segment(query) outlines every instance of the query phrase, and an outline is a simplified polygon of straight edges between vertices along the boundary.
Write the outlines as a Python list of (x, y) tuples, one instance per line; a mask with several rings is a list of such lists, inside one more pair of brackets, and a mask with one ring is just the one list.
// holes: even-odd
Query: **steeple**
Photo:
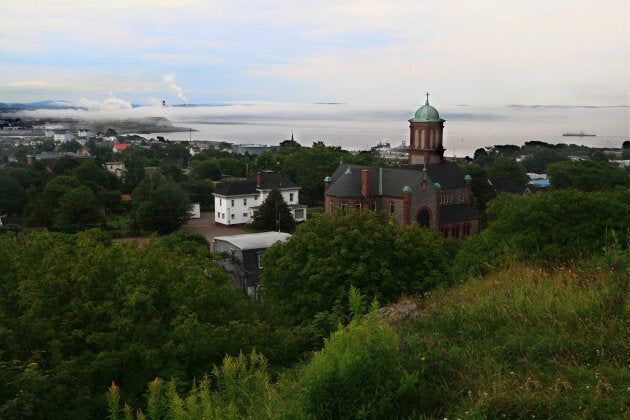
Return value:
[(409, 120), (410, 124), (410, 137), (408, 159), (408, 164), (416, 164), (439, 163), (443, 161), (444, 148), (442, 144), (443, 136), (444, 119), (440, 118), (439, 113), (436, 108), (429, 104), (429, 94), (427, 91), (425, 104), (418, 108), (413, 118)]

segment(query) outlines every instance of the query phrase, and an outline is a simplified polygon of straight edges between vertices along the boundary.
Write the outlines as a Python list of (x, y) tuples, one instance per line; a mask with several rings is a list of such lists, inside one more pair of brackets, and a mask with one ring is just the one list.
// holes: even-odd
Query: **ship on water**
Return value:
[(573, 133), (572, 133), (568, 132), (570, 133), (565, 133), (561, 134), (564, 136), (579, 137), (593, 137), (597, 135), (593, 134), (588, 134), (583, 132)]

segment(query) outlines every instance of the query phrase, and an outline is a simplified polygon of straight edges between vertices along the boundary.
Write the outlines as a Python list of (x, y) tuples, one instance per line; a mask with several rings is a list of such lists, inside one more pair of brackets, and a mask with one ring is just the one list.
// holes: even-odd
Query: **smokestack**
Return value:
[(262, 172), (257, 172), (257, 186), (258, 188), (262, 187)]

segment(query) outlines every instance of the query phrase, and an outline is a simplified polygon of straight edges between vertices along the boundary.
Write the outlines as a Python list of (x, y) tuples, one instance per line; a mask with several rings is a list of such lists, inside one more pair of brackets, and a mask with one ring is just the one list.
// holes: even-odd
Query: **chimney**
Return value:
[(324, 192), (327, 192), (328, 189), (331, 181), (332, 181), (332, 178), (328, 176), (324, 178)]
[(368, 200), (370, 196), (369, 183), (369, 169), (363, 169), (362, 172), (362, 193), (364, 197), (364, 199)]
[(257, 188), (261, 188), (262, 186), (263, 181), (262, 180), (262, 172), (257, 172), (257, 179), (256, 184)]
[(409, 226), (411, 222), (410, 218), (411, 196), (411, 189), (409, 186), (405, 186), (403, 190), (403, 226)]

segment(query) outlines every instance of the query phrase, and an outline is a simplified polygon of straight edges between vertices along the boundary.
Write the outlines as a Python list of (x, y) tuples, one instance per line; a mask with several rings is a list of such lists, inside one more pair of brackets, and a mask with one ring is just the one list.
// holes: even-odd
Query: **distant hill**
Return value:
[(28, 103), (4, 103), (0, 102), (0, 112), (12, 112), (24, 110), (51, 109), (73, 109), (77, 110), (85, 108), (74, 105), (71, 102), (63, 100), (47, 100), (43, 101)]

